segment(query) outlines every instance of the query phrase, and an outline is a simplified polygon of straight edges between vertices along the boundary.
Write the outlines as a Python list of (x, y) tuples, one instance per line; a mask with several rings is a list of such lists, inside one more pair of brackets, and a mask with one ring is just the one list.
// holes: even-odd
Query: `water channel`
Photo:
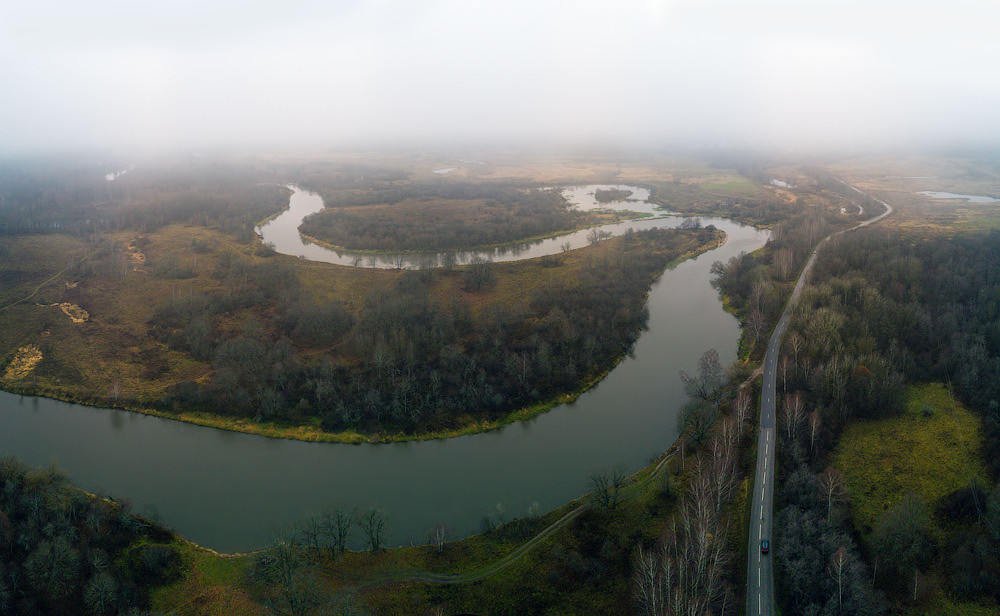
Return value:
[[(82, 488), (130, 499), (139, 511), (154, 509), (163, 521), (193, 541), (226, 553), (263, 547), (278, 529), (333, 504), (382, 507), (388, 514), (391, 544), (423, 543), (432, 524), (446, 521), (459, 536), (477, 532), (481, 518), (501, 503), (509, 516), (523, 516), (535, 502), (540, 512), (554, 508), (585, 492), (592, 471), (617, 467), (629, 472), (637, 471), (676, 440), (676, 412), (684, 401), (678, 370), (694, 371), (697, 359), (706, 349), (717, 348), (724, 363), (734, 360), (739, 332), (737, 320), (724, 311), (716, 291), (710, 285), (710, 264), (763, 246), (769, 233), (719, 218), (701, 218), (728, 233), (727, 243), (665, 272), (650, 290), (648, 330), (642, 333), (631, 356), (626, 358), (599, 384), (573, 403), (559, 406), (537, 418), (486, 433), (452, 439), (392, 444), (317, 444), (230, 432), (117, 410), (89, 407), (0, 392), (0, 455), (14, 455), (30, 465), (55, 464)], [(290, 232), (320, 198), (304, 191), (295, 192), (290, 209), (261, 229), (279, 251), (344, 264), (338, 253), (301, 240)], [(527, 245), (519, 253), (494, 251), (497, 262), (552, 254), (567, 240), (579, 248), (583, 232)], [(672, 217), (613, 225), (614, 229), (677, 226), (682, 218)], [(627, 201), (616, 206), (636, 210), (645, 204)], [(643, 201), (649, 193), (634, 192)]]

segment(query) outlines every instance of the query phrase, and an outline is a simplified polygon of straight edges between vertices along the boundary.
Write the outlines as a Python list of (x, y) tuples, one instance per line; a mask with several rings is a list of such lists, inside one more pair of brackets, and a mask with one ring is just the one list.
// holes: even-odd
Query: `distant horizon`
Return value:
[(952, 2), (842, 1), (633, 0), (621, 3), (540, 1), (482, 5), (454, 0), (260, 3), (182, 1), (142, 5), (114, 0), (79, 5), (65, 0), (43, 5), (7, 2), (0, 10), (0, 81), (6, 85), (0, 109), (0, 152), (30, 153), (102, 148), (140, 149), (289, 147), (384, 148), (402, 145), (435, 149), (458, 143), (661, 145), (790, 150), (997, 147), (1000, 142), (1000, 82), (994, 78), (1000, 45), (993, 29), (1000, 20), (1000, 5), (977, 0)]

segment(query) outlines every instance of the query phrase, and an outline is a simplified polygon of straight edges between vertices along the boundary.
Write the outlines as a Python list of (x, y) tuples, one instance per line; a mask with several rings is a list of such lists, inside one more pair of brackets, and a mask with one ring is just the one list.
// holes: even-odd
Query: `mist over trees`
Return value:
[(8, 162), (0, 166), (0, 236), (46, 233), (97, 234), (126, 229), (150, 232), (169, 224), (181, 222), (217, 228), (245, 242), (253, 239), (255, 224), (287, 207), (289, 190), (276, 184), (259, 183), (254, 169), (232, 165), (200, 165), (185, 160), (164, 162), (123, 175), (112, 182), (107, 181), (99, 167), (75, 161), (56, 161), (44, 165), (27, 161), (22, 163)]
[[(440, 185), (411, 184), (392, 191), (373, 190), (362, 193), (341, 191), (327, 192), (331, 199), (323, 210), (306, 218), (301, 227), (303, 233), (333, 245), (350, 249), (390, 251), (430, 251), (464, 249), (533, 238), (580, 227), (593, 217), (585, 212), (572, 208), (558, 190), (523, 189), (506, 185), (453, 183)], [(357, 201), (351, 209), (344, 209), (345, 202)]]

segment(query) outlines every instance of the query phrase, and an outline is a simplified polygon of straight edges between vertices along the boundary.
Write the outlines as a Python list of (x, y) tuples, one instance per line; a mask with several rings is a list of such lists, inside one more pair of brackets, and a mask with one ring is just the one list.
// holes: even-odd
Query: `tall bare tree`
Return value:
[(792, 351), (796, 370), (798, 366), (799, 354), (805, 345), (805, 340), (797, 331), (793, 331), (788, 337), (788, 344)]
[(371, 508), (358, 515), (358, 524), (368, 541), (369, 548), (372, 553), (377, 553), (383, 548), (385, 527), (386, 527), (386, 518), (384, 514), (380, 509)]
[(842, 499), (846, 494), (845, 479), (842, 473), (838, 470), (832, 467), (828, 467), (817, 477), (817, 484), (821, 492), (823, 498), (826, 502), (828, 511), (827, 515), (828, 521), (832, 513), (832, 509), (834, 504)]
[(837, 588), (838, 594), (838, 611), (842, 611), (843, 607), (843, 596), (844, 586), (846, 582), (852, 556), (842, 545), (832, 556), (828, 565), (827, 571)]
[(782, 391), (783, 393), (787, 391), (787, 377), (789, 366), (789, 359), (787, 355), (782, 355), (778, 366), (782, 376)]
[(606, 511), (613, 512), (621, 502), (627, 477), (623, 471), (616, 469), (611, 471), (594, 473), (591, 477), (591, 484), (593, 488), (594, 497), (598, 505)]
[(788, 440), (793, 442), (797, 439), (798, 433), (798, 429), (804, 418), (804, 400), (800, 391), (793, 394), (786, 394), (782, 406), (782, 416)]
[(324, 514), (322, 522), (322, 529), (325, 535), (327, 544), (335, 557), (338, 554), (342, 554), (346, 551), (347, 541), (355, 521), (354, 517), (344, 508), (339, 507)]
[(808, 423), (809, 425), (810, 450), (814, 453), (821, 426), (821, 416), (818, 410), (813, 410), (809, 415)]
[(431, 529), (430, 538), (431, 542), (439, 553), (443, 551), (443, 546), (448, 540), (450, 534), (450, 530), (447, 524), (443, 522), (439, 522)]

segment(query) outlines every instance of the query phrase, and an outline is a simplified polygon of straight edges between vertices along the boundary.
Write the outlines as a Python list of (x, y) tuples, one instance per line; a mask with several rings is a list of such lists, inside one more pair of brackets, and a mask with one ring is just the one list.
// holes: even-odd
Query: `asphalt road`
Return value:
[[(774, 615), (774, 590), (772, 565), (774, 546), (767, 555), (761, 553), (760, 542), (767, 538), (772, 545), (772, 521), (776, 436), (775, 406), (776, 398), (776, 368), (782, 341), (792, 314), (820, 249), (834, 237), (874, 223), (891, 214), (893, 210), (887, 203), (877, 200), (886, 208), (885, 212), (854, 227), (829, 235), (819, 242), (802, 270), (779, 321), (769, 339), (763, 364), (760, 420), (758, 440), (756, 472), (749, 524), (747, 575), (747, 616)], [(856, 188), (838, 180), (862, 196), (866, 194)]]

